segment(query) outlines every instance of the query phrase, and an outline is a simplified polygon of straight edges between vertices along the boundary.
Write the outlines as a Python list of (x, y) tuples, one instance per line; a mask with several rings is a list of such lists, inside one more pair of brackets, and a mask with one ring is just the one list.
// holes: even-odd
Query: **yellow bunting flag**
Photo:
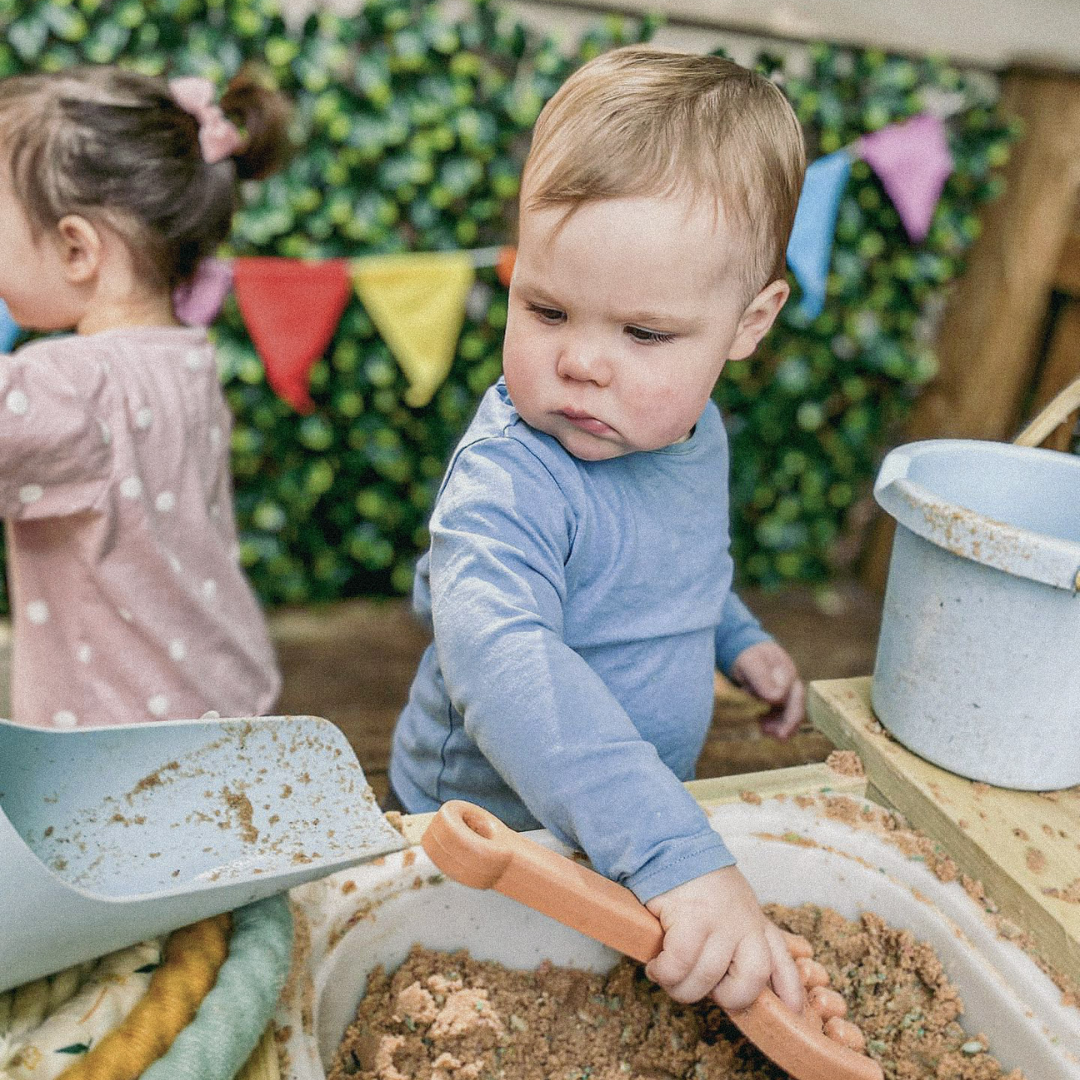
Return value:
[(451, 369), (464, 317), (466, 300), (474, 280), (473, 260), (467, 251), (372, 256), (352, 260), (351, 267), (356, 291), (368, 314), (409, 381), (404, 401), (412, 407), (420, 407), (428, 403)]

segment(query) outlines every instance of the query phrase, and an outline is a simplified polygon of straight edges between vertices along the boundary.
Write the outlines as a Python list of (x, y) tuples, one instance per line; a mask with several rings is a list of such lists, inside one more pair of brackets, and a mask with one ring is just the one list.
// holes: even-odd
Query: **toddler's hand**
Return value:
[(772, 706), (771, 711), (759, 721), (763, 733), (785, 740), (798, 728), (805, 715), (805, 689), (791, 656), (775, 641), (764, 641), (744, 649), (736, 658), (731, 670), (733, 678), (756, 696)]
[(723, 1008), (738, 1010), (750, 1005), (770, 981), (775, 993), (793, 1010), (801, 1013), (804, 1002), (803, 985), (780, 930), (764, 915), (748, 882), (734, 865), (701, 876), (651, 899), (645, 906), (659, 919), (664, 930), (663, 951), (646, 966), (646, 975), (665, 989), (676, 1001), (688, 1003), (709, 995)]

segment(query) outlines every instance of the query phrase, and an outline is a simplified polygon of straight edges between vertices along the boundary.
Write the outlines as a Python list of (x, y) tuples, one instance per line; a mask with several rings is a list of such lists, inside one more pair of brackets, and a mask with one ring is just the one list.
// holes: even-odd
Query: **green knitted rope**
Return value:
[(166, 1054), (143, 1073), (140, 1080), (232, 1080), (253, 1051), (273, 1014), (290, 967), (293, 927), (287, 896), (281, 893), (233, 911), (233, 926), (228, 955), (214, 986), (202, 1002), (193, 1021), (181, 1031)]

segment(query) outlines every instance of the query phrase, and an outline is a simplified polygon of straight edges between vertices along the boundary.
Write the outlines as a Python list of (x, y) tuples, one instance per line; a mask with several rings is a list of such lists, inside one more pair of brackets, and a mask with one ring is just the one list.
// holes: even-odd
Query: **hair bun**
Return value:
[(220, 106), (225, 115), (240, 128), (244, 135), (243, 145), (232, 156), (239, 180), (261, 179), (280, 170), (290, 158), (293, 148), (287, 136), (292, 113), (292, 106), (281, 93), (264, 85), (248, 70), (242, 70), (231, 80), (220, 101)]

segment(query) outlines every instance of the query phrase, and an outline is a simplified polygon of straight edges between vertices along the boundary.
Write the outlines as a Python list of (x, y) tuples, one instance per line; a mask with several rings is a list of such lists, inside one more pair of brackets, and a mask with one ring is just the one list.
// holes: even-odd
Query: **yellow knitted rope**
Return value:
[(147, 991), (125, 1019), (84, 1056), (61, 1074), (58, 1080), (136, 1080), (150, 1065), (167, 1051), (180, 1031), (192, 1021), (203, 999), (214, 985), (220, 968), (228, 956), (231, 915), (222, 914), (174, 931), (167, 941), (161, 966), (154, 972)]

